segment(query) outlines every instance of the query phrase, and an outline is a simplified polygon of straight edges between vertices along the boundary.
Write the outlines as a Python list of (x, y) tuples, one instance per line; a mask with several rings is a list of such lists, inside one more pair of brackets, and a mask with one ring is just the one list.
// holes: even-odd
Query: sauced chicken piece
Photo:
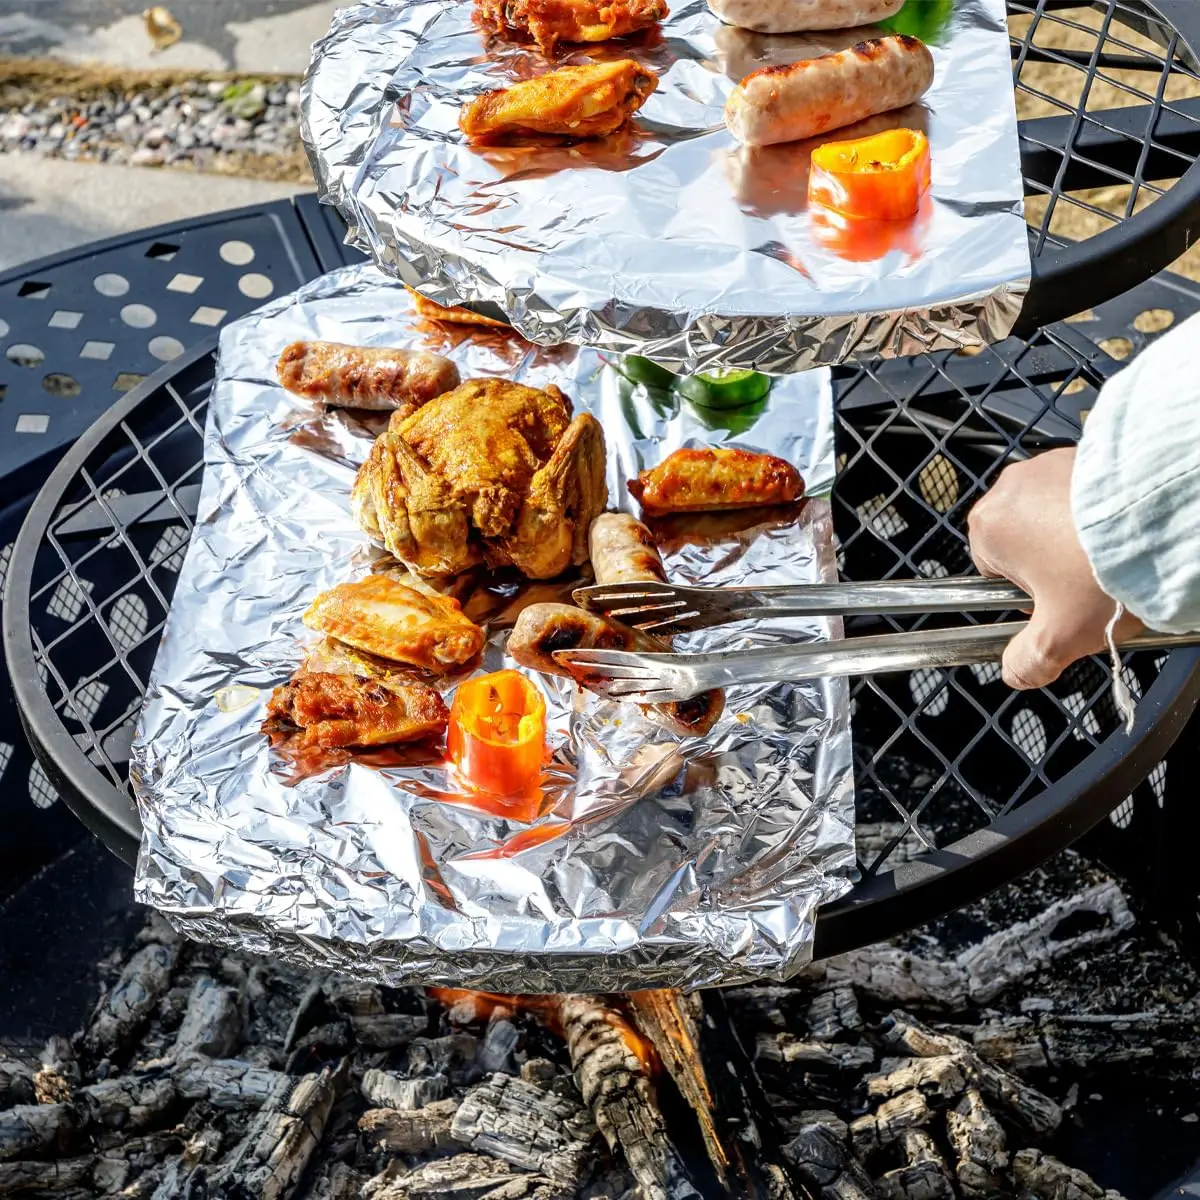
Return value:
[(385, 411), (394, 410), (409, 415), (436, 396), (458, 386), (461, 377), (455, 364), (442, 356), (426, 352), (384, 348), (361, 347), (321, 341), (307, 342), (299, 341), (287, 346), (278, 359), (277, 372), (281, 385), (292, 393), (329, 406)]
[(484, 93), (462, 107), (460, 127), (472, 141), (489, 141), (520, 133), (547, 134), (583, 138), (599, 138), (617, 131), (657, 88), (658, 76), (635, 61), (627, 60), (565, 67), (503, 89)]
[[(645, 652), (662, 652), (668, 648), (665, 644), (634, 629), (566, 604), (543, 603), (529, 606), (518, 617), (508, 640), (507, 652), (518, 664), (545, 674), (572, 677), (554, 658), (554, 652), (581, 649), (639, 650)], [(643, 712), (655, 722), (681, 736), (702, 736), (712, 728), (725, 706), (721, 691), (712, 691), (682, 702), (642, 707)]]
[(594, 43), (627, 36), (649, 27), (669, 16), (666, 0), (477, 0), (477, 13), (483, 26), (498, 34), (514, 33), (532, 39), (544, 53), (552, 54), (559, 42), (578, 43)]
[(512, 328), (506, 323), (460, 306), (442, 306), (425, 297), (414, 289), (406, 287), (412, 299), (416, 313), (423, 318), (446, 323), (476, 325), (506, 329)]
[(390, 662), (406, 663), (433, 673), (444, 673), (469, 662), (481, 652), (485, 638), (484, 631), (464, 616), (456, 600), (422, 594), (388, 577), (375, 574), (354, 582), (341, 584), (317, 597), (302, 619), (307, 627)]
[(804, 484), (799, 472), (787, 462), (775, 456), (731, 448), (685, 449), (676, 451), (655, 468), (643, 472), (628, 484), (629, 490), (648, 515), (721, 510), (791, 503), (803, 497)]
[(666, 582), (666, 571), (652, 535), (646, 526), (626, 513), (603, 513), (593, 521), (589, 535), (589, 553), (597, 584), (612, 584), (628, 582)]
[(501, 380), (471, 380), (402, 421), (392, 420), (363, 465), (352, 489), (352, 508), (359, 525), (412, 570), (423, 575), (454, 575), (483, 560), (494, 566), (514, 566), (529, 578), (550, 578), (587, 559), (587, 528), (606, 503), (604, 431), (589, 413), (573, 417), (570, 401), (553, 385), (541, 390)]
[(366, 747), (413, 742), (441, 737), (450, 718), (446, 705), (436, 690), (422, 683), (405, 683), (302, 669), (286, 684), (276, 688), (268, 703), (264, 732), (294, 726), (303, 731), (302, 746), (315, 748)]

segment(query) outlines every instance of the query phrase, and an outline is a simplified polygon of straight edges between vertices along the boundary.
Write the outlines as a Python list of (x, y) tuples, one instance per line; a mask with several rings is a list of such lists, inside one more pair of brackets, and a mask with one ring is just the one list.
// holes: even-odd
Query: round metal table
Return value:
[[(340, 246), (337, 220), (308, 198), (143, 233), (32, 265), (0, 278), (0, 388), (5, 388), (0, 464), (8, 507), (0, 515), (0, 548), (55, 457), (74, 442), (34, 501), (8, 559), (3, 636), (14, 692), (38, 761), (22, 763), (16, 739), (0, 722), (0, 770), (24, 769), (34, 799), (61, 796), (79, 818), (128, 862), (136, 851), (138, 823), (125, 780), (129, 741), (189, 530), (199, 480), (202, 420), (213, 369), (212, 331), (274, 294), (358, 256)], [(1011, 0), (1018, 91), (1067, 110), (1021, 122), (1028, 195), (1045, 197), (1031, 231), (1035, 282), (1018, 335), (977, 355), (939, 354), (843, 369), (836, 373), (839, 469), (834, 508), (844, 574), (859, 579), (966, 572), (965, 512), (1007, 460), (1073, 440), (1103, 380), (1163, 329), (1200, 308), (1200, 288), (1165, 276), (1105, 303), (1185, 249), (1199, 186), (1200, 100), (1173, 99), (1180, 80), (1199, 95), (1191, 46), (1200, 46), (1200, 7), (1187, 0), (1098, 0), (1091, 10), (1050, 0)], [(826, 955), (879, 939), (968, 902), (1060, 849), (1128, 802), (1162, 803), (1161, 760), (1200, 698), (1200, 650), (1129, 658), (1127, 675), (1141, 698), (1133, 733), (1119, 732), (1103, 662), (1079, 663), (1053, 690), (1016, 696), (987, 668), (855, 680), (853, 691), (861, 881), (850, 896), (820, 915), (817, 952)], [(1104, 185), (1125, 189), (1128, 215), (1074, 245), (1059, 232), (1062, 214), (1115, 202), (1080, 190)], [(1035, 328), (1045, 315), (1088, 308), (1082, 321)], [(1091, 104), (1115, 89), (1129, 102), (1107, 110)], [(1077, 87), (1074, 108), (1060, 93)]]

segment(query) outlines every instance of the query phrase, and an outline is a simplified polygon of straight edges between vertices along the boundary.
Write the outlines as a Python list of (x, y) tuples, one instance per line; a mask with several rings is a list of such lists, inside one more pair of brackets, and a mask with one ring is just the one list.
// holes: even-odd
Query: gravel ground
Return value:
[(172, 166), (273, 180), (307, 182), (312, 179), (299, 137), (299, 81), (217, 80), (188, 80), (171, 86), (133, 90), (110, 88), (78, 96), (51, 96), (0, 108), (0, 150), (21, 150), (69, 160), (153, 167)]

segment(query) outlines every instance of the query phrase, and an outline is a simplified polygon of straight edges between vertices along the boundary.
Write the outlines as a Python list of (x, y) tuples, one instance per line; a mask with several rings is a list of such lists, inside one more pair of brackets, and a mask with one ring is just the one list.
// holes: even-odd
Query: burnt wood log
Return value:
[(226, 1167), (222, 1165), (222, 1180), (236, 1179), (240, 1195), (250, 1200), (279, 1200), (290, 1195), (322, 1138), (330, 1111), (347, 1084), (349, 1072), (347, 1059), (335, 1066), (300, 1077), (282, 1102), (265, 1107)]
[(557, 1016), (567, 1044), (578, 1089), (612, 1151), (621, 1150), (642, 1192), (643, 1200), (679, 1200), (698, 1196), (665, 1129), (662, 1114), (654, 1100), (647, 1062), (640, 1037), (618, 1012), (598, 998), (584, 995), (565, 995), (558, 999)]
[(408, 1070), (415, 1075), (445, 1075), (453, 1082), (466, 1083), (475, 1081), (481, 1073), (477, 1059), (479, 1041), (469, 1033), (456, 1032), (436, 1038), (415, 1037), (408, 1044)]
[(966, 1086), (967, 1081), (960, 1060), (951, 1054), (926, 1058), (903, 1059), (890, 1070), (867, 1078), (867, 1094), (873, 1098), (888, 1098), (910, 1090), (916, 1090), (932, 1102), (946, 1102), (960, 1095)]
[(510, 1075), (494, 1074), (491, 1079), (469, 1092), (453, 1116), (449, 1130), (455, 1141), (468, 1149), (486, 1153), (566, 1187), (577, 1187), (582, 1181), (594, 1156), (590, 1145), (596, 1130), (591, 1118), (577, 1101), (542, 1090)]
[(91, 1055), (98, 1058), (108, 1056), (124, 1047), (149, 1016), (158, 1001), (168, 989), (177, 956), (177, 946), (152, 942), (135, 952), (125, 967), (113, 988), (101, 1001), (84, 1036), (84, 1046)]
[(120, 1077), (102, 1081), (80, 1088), (76, 1096), (78, 1111), (89, 1124), (117, 1130), (139, 1130), (164, 1123), (179, 1098), (174, 1082), (167, 1074), (148, 1072), (143, 1074)]
[(327, 1165), (314, 1183), (311, 1194), (313, 1200), (358, 1200), (362, 1197), (366, 1180), (364, 1176), (343, 1162), (335, 1162)]
[[(984, 1003), (1052, 962), (1086, 948), (1114, 939), (1135, 923), (1120, 887), (1108, 880), (1053, 904), (1037, 916), (991, 935), (951, 959), (937, 960), (886, 946), (872, 946), (811, 965), (805, 973), (806, 979), (850, 986), (881, 1003), (898, 1003), (961, 1012), (969, 1002)], [(1062, 935), (1083, 917), (1088, 927)]]
[(393, 1072), (377, 1069), (369, 1069), (364, 1073), (360, 1087), (363, 1096), (369, 1105), (375, 1108), (391, 1108), (401, 1110), (419, 1109), (444, 1098), (448, 1090), (448, 1082), (445, 1076), (440, 1074), (413, 1079), (405, 1078)]
[(808, 1008), (806, 1015), (810, 1038), (818, 1042), (833, 1042), (848, 1033), (857, 1033), (862, 1030), (863, 1024), (853, 988), (845, 985), (838, 985), (817, 993)]
[(864, 1159), (878, 1149), (895, 1141), (908, 1129), (925, 1126), (934, 1117), (934, 1111), (920, 1092), (914, 1090), (901, 1093), (884, 1102), (872, 1113), (865, 1114), (850, 1123), (850, 1135), (856, 1151)]
[(0, 1108), (33, 1103), (36, 1099), (32, 1072), (25, 1064), (15, 1060), (0, 1059)]
[(325, 982), (325, 996), (335, 1009), (349, 1020), (356, 1041), (362, 1046), (373, 1049), (392, 1049), (406, 1044), (427, 1031), (429, 1023), (426, 1014), (389, 1013), (385, 1006), (381, 989), (376, 986), (349, 979), (337, 978)]
[(699, 1045), (699, 1030), (690, 1000), (677, 990), (660, 989), (628, 993), (626, 998), (638, 1029), (654, 1046), (659, 1058), (697, 1119), (709, 1158), (723, 1187), (727, 1184), (729, 1157), (716, 1128), (713, 1097), (705, 1071)]
[(913, 1054), (922, 1057), (949, 1056), (956, 1058), (969, 1082), (974, 1083), (988, 1100), (1004, 1105), (1030, 1129), (1041, 1136), (1055, 1131), (1062, 1122), (1062, 1110), (1057, 1103), (1017, 1077), (983, 1060), (968, 1043), (951, 1035), (936, 1032), (906, 1013), (895, 1011), (888, 1017), (885, 1038), (891, 1045), (902, 1045)]
[(366, 1184), (363, 1194), (373, 1200), (521, 1200), (526, 1197), (544, 1200), (565, 1195), (561, 1189), (554, 1187), (539, 1176), (518, 1172), (507, 1163), (476, 1154), (464, 1153), (422, 1164), (410, 1170), (393, 1174), (388, 1172)]
[(220, 1109), (258, 1108), (264, 1104), (282, 1088), (286, 1088), (289, 1081), (285, 1074), (241, 1060), (231, 1059), (210, 1059), (198, 1057), (182, 1061), (172, 1073), (172, 1079), (180, 1095), (187, 1100), (206, 1100)]
[(823, 1069), (831, 1071), (861, 1071), (875, 1063), (875, 1051), (866, 1043), (844, 1043), (805, 1041), (794, 1038), (790, 1034), (775, 1035), (763, 1034), (756, 1042), (756, 1061)]
[(946, 1114), (947, 1135), (956, 1157), (955, 1170), (963, 1196), (970, 1199), (1000, 1197), (1004, 1190), (1003, 1174), (1009, 1163), (1005, 1133), (975, 1088), (969, 1088), (957, 1106)]
[(847, 1147), (831, 1126), (821, 1121), (802, 1126), (782, 1151), (807, 1189), (822, 1200), (874, 1200), (879, 1194), (861, 1162)]
[(899, 1140), (905, 1159), (905, 1165), (887, 1172), (878, 1180), (877, 1187), (883, 1200), (956, 1200), (956, 1194), (951, 1174), (933, 1139), (923, 1129), (905, 1130)]
[(1013, 1157), (1013, 1175), (1019, 1190), (1020, 1200), (1122, 1200), (1120, 1194), (1101, 1187), (1084, 1172), (1068, 1166), (1036, 1149), (1018, 1151)]
[(93, 1155), (71, 1158), (59, 1158), (54, 1161), (16, 1161), (0, 1163), (0, 1195), (10, 1195), (30, 1191), (52, 1191), (57, 1194), (58, 1190), (91, 1183), (96, 1160)]
[(417, 1110), (401, 1110), (386, 1108), (368, 1110), (359, 1118), (358, 1127), (371, 1140), (387, 1153), (415, 1155), (461, 1149), (451, 1131), (451, 1123), (458, 1107), (458, 1100), (449, 1099), (434, 1102)]
[(236, 1048), (242, 1032), (242, 1011), (238, 993), (235, 989), (221, 985), (211, 977), (203, 976), (194, 984), (176, 1037), (172, 1054), (176, 1059), (198, 1054), (219, 1058), (226, 1057)]
[(983, 1059), (1017, 1074), (1045, 1070), (1050, 1064), (1036, 1026), (1028, 1016), (1000, 1018), (985, 1025), (975, 1026), (940, 1026), (939, 1031), (961, 1037), (970, 1044)]
[(206, 1165), (215, 1162), (220, 1152), (222, 1141), (221, 1133), (217, 1129), (209, 1128), (199, 1132), (188, 1141), (181, 1153), (162, 1168), (157, 1174), (157, 1181), (150, 1200), (189, 1200), (206, 1195)]
[(63, 1103), (49, 1104), (20, 1105), (0, 1112), (0, 1161), (4, 1161), (65, 1150), (78, 1129), (80, 1124), (78, 1114), (72, 1105)]

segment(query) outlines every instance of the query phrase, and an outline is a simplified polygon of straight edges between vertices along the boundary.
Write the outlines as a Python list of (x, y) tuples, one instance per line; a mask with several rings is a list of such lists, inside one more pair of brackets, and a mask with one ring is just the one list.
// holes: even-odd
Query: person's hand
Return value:
[[(1104, 650), (1106, 628), (1116, 609), (1116, 602), (1100, 589), (1077, 534), (1070, 506), (1070, 491), (1075, 449), (1055, 450), (1007, 467), (987, 494), (973, 507), (968, 519), (971, 555), (982, 575), (1007, 578), (1033, 596), (1034, 606), (1028, 629), (1011, 642), (1003, 657), (1003, 678), (1012, 688), (1029, 689), (1051, 684), (1074, 660)], [(1143, 629), (1142, 623), (1127, 613), (1115, 628), (1118, 641)]]

